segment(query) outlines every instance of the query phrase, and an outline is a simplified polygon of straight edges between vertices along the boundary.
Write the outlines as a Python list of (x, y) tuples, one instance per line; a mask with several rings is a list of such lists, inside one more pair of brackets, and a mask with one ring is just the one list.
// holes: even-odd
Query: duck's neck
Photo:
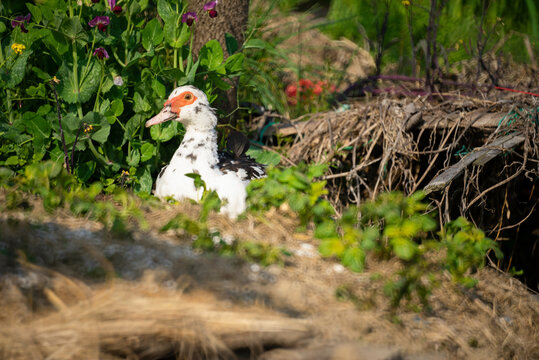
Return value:
[(180, 161), (190, 164), (197, 169), (202, 169), (208, 167), (212, 167), (217, 164), (218, 160), (217, 149), (217, 133), (215, 129), (204, 129), (204, 130), (188, 127), (185, 134), (182, 142), (175, 154), (174, 159)]

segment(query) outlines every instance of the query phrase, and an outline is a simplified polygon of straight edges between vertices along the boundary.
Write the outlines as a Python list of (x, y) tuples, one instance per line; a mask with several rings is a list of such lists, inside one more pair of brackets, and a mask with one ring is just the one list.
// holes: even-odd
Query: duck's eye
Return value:
[(185, 94), (184, 97), (185, 100), (190, 100), (192, 99), (192, 95), (189, 93), (187, 94)]

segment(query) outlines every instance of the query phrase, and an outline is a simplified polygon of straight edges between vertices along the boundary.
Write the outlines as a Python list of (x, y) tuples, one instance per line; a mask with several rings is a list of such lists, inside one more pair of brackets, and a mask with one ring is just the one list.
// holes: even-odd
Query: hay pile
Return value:
[[(180, 359), (200, 359), (235, 358), (233, 351), (242, 348), (252, 349), (255, 354), (268, 346), (291, 346), (303, 339), (310, 337), (313, 333), (308, 321), (287, 318), (267, 310), (232, 306), (221, 303), (210, 294), (201, 292), (186, 295), (181, 291), (164, 287), (156, 281), (154, 272), (149, 272), (138, 282), (115, 281), (93, 289), (80, 282), (53, 271), (26, 263), (27, 278), (39, 278), (41, 283), (50, 284), (44, 287), (42, 293), (57, 310), (52, 313), (31, 315), (32, 299), (21, 291), (21, 280), (13, 277), (2, 277), (1, 288), (3, 311), (0, 332), (0, 358), (5, 359), (123, 359), (127, 358), (154, 359), (174, 357)], [(41, 296), (38, 291), (34, 296)]]

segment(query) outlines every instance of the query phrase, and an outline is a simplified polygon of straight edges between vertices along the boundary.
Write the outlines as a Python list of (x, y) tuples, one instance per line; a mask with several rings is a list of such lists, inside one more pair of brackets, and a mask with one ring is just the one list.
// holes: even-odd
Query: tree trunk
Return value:
[[(218, 15), (212, 19), (203, 9), (204, 5), (210, 0), (188, 0), (188, 11), (195, 11), (198, 16), (198, 21), (195, 28), (193, 47), (194, 54), (198, 54), (202, 46), (210, 40), (217, 39), (223, 48), (225, 55), (225, 59), (229, 56), (226, 45), (225, 38), (225, 33), (229, 33), (237, 40), (240, 47), (244, 43), (247, 26), (249, 4), (249, 0), (223, 0), (219, 1), (215, 9)], [(232, 88), (226, 92), (220, 93), (215, 105), (229, 115), (237, 106), (237, 80), (231, 82)]]

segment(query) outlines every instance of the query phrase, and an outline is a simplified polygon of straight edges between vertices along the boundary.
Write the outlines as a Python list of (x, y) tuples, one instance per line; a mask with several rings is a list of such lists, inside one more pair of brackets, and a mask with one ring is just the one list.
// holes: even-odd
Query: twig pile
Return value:
[[(465, 176), (453, 178), (441, 188), (442, 196), (437, 200), (442, 214), (449, 218), (450, 212), (455, 213), (455, 206), (449, 206), (450, 199), (459, 205), (456, 211), (466, 215), (474, 206), (483, 205), (486, 194), (517, 179), (532, 182), (539, 176), (538, 113), (539, 100), (535, 97), (511, 94), (503, 99), (486, 100), (445, 93), (439, 102), (427, 101), (425, 97), (418, 97), (412, 100), (380, 98), (371, 101), (352, 104), (350, 110), (326, 112), (314, 115), (307, 121), (295, 121), (288, 125), (282, 125), (273, 131), (279, 135), (297, 134), (287, 154), (292, 162), (327, 162), (331, 164), (330, 173), (324, 177), (330, 183), (333, 204), (338, 208), (348, 203), (360, 203), (362, 199), (373, 198), (382, 191), (401, 190), (408, 194), (423, 189), (433, 178), (477, 148), (492, 149), (493, 145), (503, 155), (488, 163), (494, 156), (461, 168)], [(523, 141), (513, 141), (513, 149), (496, 146), (500, 139), (510, 135), (523, 137)], [(534, 198), (532, 185), (527, 185), (529, 198)], [(462, 197), (458, 200), (453, 198), (457, 193)], [(458, 192), (452, 184), (458, 184)], [(497, 179), (495, 183), (486, 179)]]

